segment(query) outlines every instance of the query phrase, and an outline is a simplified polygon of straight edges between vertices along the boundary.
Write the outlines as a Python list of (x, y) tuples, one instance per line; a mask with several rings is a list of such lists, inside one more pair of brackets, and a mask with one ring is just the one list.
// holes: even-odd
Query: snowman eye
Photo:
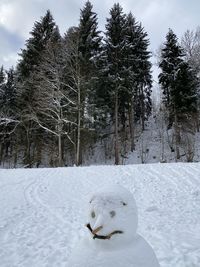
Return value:
[(116, 214), (116, 212), (114, 211), (110, 211), (110, 215), (112, 219)]
[(96, 216), (94, 211), (91, 212), (91, 217), (94, 218), (96, 217), (94, 216)]

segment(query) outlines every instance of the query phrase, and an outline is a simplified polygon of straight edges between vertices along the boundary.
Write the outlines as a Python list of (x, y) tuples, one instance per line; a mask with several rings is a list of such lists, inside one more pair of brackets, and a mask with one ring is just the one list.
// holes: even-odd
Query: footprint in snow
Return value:
[(149, 207), (145, 210), (145, 211), (149, 212), (158, 211), (158, 207), (156, 206), (151, 206)]

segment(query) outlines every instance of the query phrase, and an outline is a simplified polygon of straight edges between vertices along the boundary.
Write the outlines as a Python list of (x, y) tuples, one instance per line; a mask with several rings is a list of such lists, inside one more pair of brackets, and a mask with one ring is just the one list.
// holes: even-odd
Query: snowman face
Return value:
[(134, 203), (129, 203), (129, 199), (125, 199), (121, 196), (117, 194), (105, 193), (100, 193), (95, 195), (91, 198), (89, 202), (88, 217), (88, 222), (87, 226), (91, 233), (93, 238), (108, 240), (119, 238), (125, 238), (131, 236), (135, 233), (137, 225), (137, 213), (134, 200), (133, 198), (132, 201)]

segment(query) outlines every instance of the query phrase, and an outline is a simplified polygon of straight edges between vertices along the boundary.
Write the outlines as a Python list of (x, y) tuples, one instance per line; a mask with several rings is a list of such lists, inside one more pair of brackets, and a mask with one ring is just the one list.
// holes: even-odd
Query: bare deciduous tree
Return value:
[(35, 121), (41, 128), (57, 137), (58, 143), (58, 158), (59, 166), (63, 166), (62, 149), (62, 137), (66, 136), (70, 142), (74, 145), (74, 142), (72, 136), (72, 129), (71, 125), (77, 125), (69, 109), (70, 107), (76, 105), (70, 97), (70, 90), (66, 85), (64, 79), (64, 67), (62, 59), (63, 55), (62, 50), (62, 46), (60, 43), (55, 45), (55, 44), (50, 42), (46, 49), (43, 59), (42, 63), (40, 65), (37, 73), (35, 79), (37, 91), (37, 102), (36, 106), (31, 113), (31, 119)]

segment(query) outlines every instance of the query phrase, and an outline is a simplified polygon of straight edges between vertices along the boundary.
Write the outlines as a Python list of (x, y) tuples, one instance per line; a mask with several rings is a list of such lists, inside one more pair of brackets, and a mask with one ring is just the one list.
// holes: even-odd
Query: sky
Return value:
[[(62, 35), (71, 26), (75, 26), (79, 24), (80, 10), (84, 7), (85, 0), (12, 0), (0, 0), (0, 67), (3, 63), (6, 69), (17, 64), (16, 63), (19, 58), (18, 54), (25, 44), (25, 41), (30, 37), (29, 33), (33, 27), (34, 22), (42, 17), (49, 8), (55, 20), (59, 27)], [(199, 18), (200, 0), (125, 0), (121, 1), (107, 0), (91, 0), (94, 12), (98, 13), (99, 29), (103, 31), (105, 30), (106, 17), (109, 17), (109, 11), (112, 7), (114, 3), (119, 2), (125, 13), (132, 12), (137, 21), (141, 22), (149, 36), (150, 42), (150, 49), (153, 53), (165, 40), (166, 33), (168, 32), (168, 28), (172, 28), (179, 38), (182, 36), (187, 29), (194, 30), (200, 23)]]

